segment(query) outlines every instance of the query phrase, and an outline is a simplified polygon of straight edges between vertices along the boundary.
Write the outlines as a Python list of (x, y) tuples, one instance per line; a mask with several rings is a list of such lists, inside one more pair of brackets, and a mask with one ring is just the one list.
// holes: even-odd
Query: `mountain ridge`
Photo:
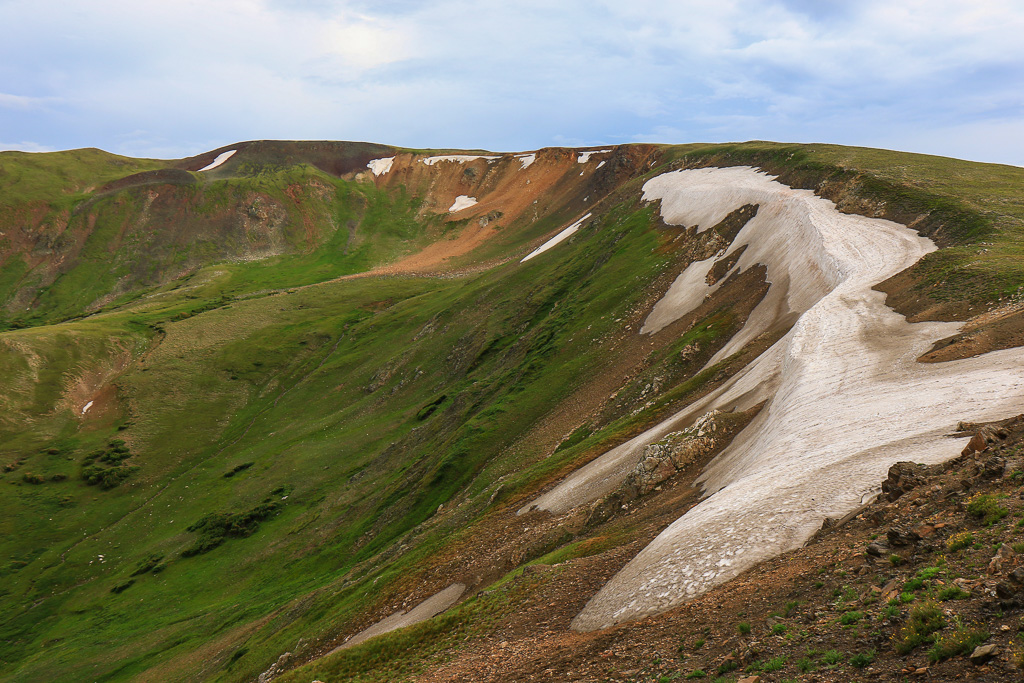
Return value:
[[(470, 601), (507, 573), (549, 552), (618, 552), (655, 530), (602, 532), (623, 523), (610, 507), (541, 522), (536, 511), (502, 547), (448, 554), (561, 477), (727, 381), (789, 329), (771, 329), (722, 362), (701, 370), (742, 326), (772, 285), (757, 266), (731, 275), (695, 309), (648, 339), (636, 332), (678, 273), (718, 252), (734, 229), (702, 230), (664, 224), (658, 206), (641, 202), (641, 185), (654, 176), (693, 167), (754, 166), (836, 202), (840, 210), (905, 221), (944, 247), (881, 286), (898, 309), (925, 319), (974, 319), (942, 347), (950, 359), (1019, 346), (1019, 233), (1024, 211), (1011, 192), (1022, 183), (1018, 170), (871, 150), (767, 143), (672, 146), (644, 145), (502, 154), (413, 152), (359, 143), (297, 143), (253, 141), (170, 163), (69, 154), (69, 171), (46, 156), (19, 170), (20, 157), (0, 155), (3, 217), (0, 251), (0, 295), (7, 311), (3, 361), (6, 390), (0, 443), (14, 500), (8, 502), (8, 556), (6, 601), (17, 614), (5, 628), (5, 671), (26, 681), (56, 670), (74, 676), (100, 666), (108, 679), (252, 680), (286, 650), (301, 659), (452, 583), (439, 558), (463, 566)], [(575, 234), (526, 264), (518, 260), (590, 212)], [(120, 619), (132, 632), (113, 663), (103, 658), (105, 643), (118, 636)], [(223, 593), (214, 587), (239, 566), (249, 573)], [(133, 616), (126, 601), (136, 596), (154, 606)], [(380, 174), (367, 165), (392, 153), (396, 159)], [(460, 195), (477, 202), (448, 212)], [(237, 154), (200, 173), (232, 148)]]

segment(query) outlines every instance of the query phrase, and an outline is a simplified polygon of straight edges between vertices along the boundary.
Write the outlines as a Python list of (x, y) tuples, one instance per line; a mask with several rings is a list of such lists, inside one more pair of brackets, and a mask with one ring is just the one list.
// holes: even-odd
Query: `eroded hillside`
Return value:
[[(635, 146), (512, 153), (404, 150), (360, 143), (242, 143), (176, 162), (124, 159), (90, 149), (47, 155), (0, 154), (0, 296), (7, 315), (1, 337), (0, 456), (5, 469), (3, 674), (15, 679), (264, 680), (311, 661), (293, 680), (393, 680), (457, 655), (467, 640), (487, 639), (508, 615), (567, 597), (583, 629), (665, 610), (688, 596), (676, 577), (656, 587), (629, 584), (660, 542), (692, 546), (688, 524), (729, 496), (749, 502), (760, 463), (769, 462), (767, 481), (792, 478), (795, 510), (766, 498), (758, 507), (789, 532), (741, 515), (705, 537), (728, 551), (701, 550), (723, 580), (806, 539), (826, 516), (842, 516), (868, 496), (890, 462), (954, 456), (937, 446), (959, 419), (996, 420), (1020, 397), (1022, 173), (1015, 169), (871, 150), (757, 143), (735, 146)], [(355, 635), (378, 623), (402, 624), (446, 610), (415, 628), (369, 639)], [(808, 504), (796, 473), (818, 484), (837, 477), (843, 491), (822, 488), (825, 503)], [(522, 643), (548, 638), (540, 621), (508, 637)], [(582, 498), (559, 493), (581, 477), (591, 479)], [(675, 178), (714, 178), (680, 192)], [(846, 326), (820, 311), (848, 310)], [(745, 523), (751, 538), (727, 550)], [(885, 230), (905, 251), (876, 242)], [(512, 578), (535, 563), (554, 568)]]

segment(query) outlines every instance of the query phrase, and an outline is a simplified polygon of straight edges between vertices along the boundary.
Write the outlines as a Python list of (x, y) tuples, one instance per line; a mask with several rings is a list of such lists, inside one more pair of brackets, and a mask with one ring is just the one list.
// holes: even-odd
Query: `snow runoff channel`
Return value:
[[(696, 417), (712, 409), (746, 408), (767, 399), (764, 409), (700, 477), (707, 497), (664, 531), (596, 594), (571, 624), (575, 630), (592, 630), (666, 610), (734, 577), (759, 562), (804, 544), (827, 517), (841, 517), (875, 495), (891, 464), (900, 460), (937, 463), (958, 455), (966, 440), (946, 437), (958, 420), (986, 421), (1018, 413), (1024, 397), (1024, 349), (1010, 349), (935, 365), (915, 362), (936, 340), (956, 333), (959, 323), (910, 323), (885, 305), (885, 295), (870, 288), (907, 267), (935, 248), (931, 241), (896, 223), (840, 213), (832, 203), (806, 190), (794, 190), (751, 168), (681, 170), (656, 177), (644, 185), (644, 199), (660, 201), (665, 222), (708, 228), (742, 205), (757, 204), (759, 209), (722, 256), (747, 243), (736, 269), (764, 263), (772, 289), (748, 320), (754, 330), (797, 317), (789, 332), (722, 387), (647, 432), (601, 456), (528, 506), (560, 513), (613, 491), (641, 456), (644, 446), (691, 424)], [(692, 297), (675, 311), (680, 317), (704, 298)]]

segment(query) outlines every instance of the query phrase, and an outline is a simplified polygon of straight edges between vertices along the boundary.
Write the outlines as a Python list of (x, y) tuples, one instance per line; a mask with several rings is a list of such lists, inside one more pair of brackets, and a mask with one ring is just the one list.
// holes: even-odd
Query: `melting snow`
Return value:
[(85, 404), (81, 410), (81, 415), (84, 415), (92, 406), (94, 402), (90, 401), (86, 404)]
[(599, 162), (596, 168), (599, 169), (604, 166), (607, 162), (603, 160), (600, 162)]
[(592, 155), (597, 154), (602, 154), (609, 153), (613, 150), (609, 149), (602, 150), (596, 150), (590, 151), (580, 152), (577, 159), (577, 163), (585, 163), (589, 160)]
[(328, 654), (351, 647), (372, 637), (427, 620), (446, 610), (457, 602), (466, 589), (466, 585), (459, 583), (454, 583), (419, 604), (408, 612), (401, 610), (385, 618), (361, 632), (350, 638), (344, 643)]
[(521, 263), (526, 261), (541, 253), (545, 252), (570, 236), (578, 230), (582, 223), (593, 214), (587, 213), (576, 222), (563, 230), (522, 259)]
[[(1024, 349), (1008, 349), (947, 363), (926, 364), (915, 362), (936, 340), (956, 333), (960, 323), (910, 323), (885, 305), (885, 295), (871, 287), (906, 268), (936, 247), (901, 224), (837, 212), (833, 204), (807, 190), (794, 190), (751, 168), (685, 170), (664, 174), (644, 185), (645, 199), (661, 199), (665, 222), (708, 228), (744, 204), (759, 204), (758, 214), (739, 233), (728, 251), (748, 243), (737, 267), (766, 264), (772, 288), (722, 354), (731, 353), (760, 329), (795, 318), (791, 331), (723, 386), (662, 423), (586, 465), (531, 505), (559, 513), (615, 490), (646, 445), (683, 428), (710, 409), (744, 409), (768, 399), (758, 416), (704, 472), (700, 481), (709, 496), (666, 529), (595, 596), (573, 622), (573, 629), (589, 630), (663, 611), (734, 577), (759, 562), (804, 544), (826, 517), (839, 517), (857, 508), (876, 488), (896, 460), (935, 463), (957, 456), (966, 440), (946, 437), (958, 420), (987, 421), (1017, 413), (1024, 398)], [(703, 297), (704, 284), (696, 295), (679, 297), (671, 307), (681, 316)], [(697, 283), (708, 263), (696, 262), (683, 276)]]
[(395, 157), (385, 158), (375, 159), (368, 162), (367, 166), (373, 173), (375, 177), (388, 173), (391, 170)]
[(202, 168), (198, 171), (209, 171), (225, 163), (229, 158), (235, 154), (236, 150), (229, 150), (218, 155), (213, 162)]
[(521, 170), (524, 170), (534, 163), (536, 160), (536, 153), (532, 153), (528, 154), (520, 154), (515, 157), (520, 160), (521, 164)]
[(470, 207), (477, 204), (478, 200), (474, 197), (470, 197), (465, 195), (459, 195), (449, 209), (449, 213), (454, 213)]
[(495, 160), (500, 158), (500, 156), (472, 155), (442, 155), (429, 157), (419, 160), (427, 166), (432, 166), (439, 162), (454, 162), (463, 163), (477, 159), (485, 159), (489, 161)]

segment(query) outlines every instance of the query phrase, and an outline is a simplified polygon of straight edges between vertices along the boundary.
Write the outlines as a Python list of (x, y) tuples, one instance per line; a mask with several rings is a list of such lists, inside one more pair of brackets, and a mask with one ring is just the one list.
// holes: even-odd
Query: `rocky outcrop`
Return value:
[(662, 439), (645, 447), (641, 459), (627, 476), (622, 485), (629, 498), (637, 497), (648, 493), (679, 470), (684, 469), (715, 451), (720, 445), (718, 438), (721, 431), (718, 419), (722, 412), (714, 410), (697, 419), (691, 427), (682, 431), (670, 433)]
[(888, 501), (892, 502), (898, 499), (905, 493), (923, 484), (925, 480), (925, 473), (929, 470), (926, 466), (910, 462), (897, 462), (889, 468), (888, 477), (881, 485), (883, 495)]

